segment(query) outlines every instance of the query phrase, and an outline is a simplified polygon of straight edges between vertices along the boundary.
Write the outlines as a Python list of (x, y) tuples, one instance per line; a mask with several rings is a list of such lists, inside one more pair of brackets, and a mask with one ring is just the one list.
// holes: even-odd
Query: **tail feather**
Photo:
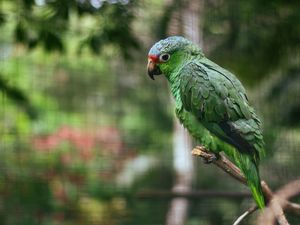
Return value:
[(250, 188), (252, 194), (254, 199), (256, 202), (259, 208), (264, 208), (265, 206), (265, 201), (264, 196), (262, 190), (260, 177), (258, 168), (256, 164), (250, 156), (246, 154), (238, 153), (236, 154), (235, 155), (235, 160), (237, 164), (238, 167), (240, 168), (247, 180), (247, 183)]
[(257, 187), (250, 182), (248, 180), (248, 184), (252, 193), (253, 197), (255, 200), (259, 208), (261, 208), (261, 209), (265, 207), (265, 202), (261, 187), (261, 185), (257, 186)]

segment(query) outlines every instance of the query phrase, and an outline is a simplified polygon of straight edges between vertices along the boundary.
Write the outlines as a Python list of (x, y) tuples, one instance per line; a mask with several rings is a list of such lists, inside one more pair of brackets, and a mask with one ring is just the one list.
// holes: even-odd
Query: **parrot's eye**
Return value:
[(159, 60), (162, 62), (167, 62), (170, 58), (170, 54), (166, 53), (164, 53), (159, 56)]

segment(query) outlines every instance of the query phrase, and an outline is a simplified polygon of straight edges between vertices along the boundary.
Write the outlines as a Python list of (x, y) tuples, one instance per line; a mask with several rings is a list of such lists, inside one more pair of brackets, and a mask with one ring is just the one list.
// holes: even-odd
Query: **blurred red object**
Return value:
[(34, 137), (32, 142), (34, 147), (39, 150), (44, 151), (50, 151), (55, 149), (61, 144), (66, 142), (70, 144), (75, 147), (83, 158), (87, 159), (91, 158), (93, 154), (93, 150), (99, 150), (105, 154), (111, 154), (116, 155), (121, 153), (123, 148), (123, 142), (121, 136), (121, 132), (117, 128), (113, 127), (102, 127), (95, 129), (84, 129), (76, 128), (68, 126), (63, 126), (52, 134)]

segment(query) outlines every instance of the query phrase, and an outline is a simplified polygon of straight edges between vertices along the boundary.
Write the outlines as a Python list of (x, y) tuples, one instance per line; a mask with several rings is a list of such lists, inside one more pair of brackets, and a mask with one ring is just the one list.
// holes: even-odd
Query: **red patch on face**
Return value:
[(148, 55), (148, 60), (149, 58), (152, 62), (157, 63), (159, 62), (159, 56), (155, 55)]

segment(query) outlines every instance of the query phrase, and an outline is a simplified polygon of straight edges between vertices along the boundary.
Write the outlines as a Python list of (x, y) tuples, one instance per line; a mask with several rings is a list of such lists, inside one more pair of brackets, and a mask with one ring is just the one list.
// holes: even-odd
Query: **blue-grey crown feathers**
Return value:
[(170, 54), (178, 50), (182, 50), (186, 49), (187, 45), (189, 47), (188, 49), (190, 50), (192, 54), (198, 54), (202, 53), (200, 48), (195, 44), (187, 39), (181, 36), (171, 36), (167, 38), (162, 40), (161, 40), (153, 45), (149, 52), (149, 55), (158, 55), (161, 53), (170, 53)]

